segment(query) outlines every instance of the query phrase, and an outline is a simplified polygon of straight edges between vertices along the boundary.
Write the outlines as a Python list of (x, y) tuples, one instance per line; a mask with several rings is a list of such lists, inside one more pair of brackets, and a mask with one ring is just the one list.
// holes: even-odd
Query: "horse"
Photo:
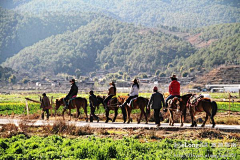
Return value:
[(189, 109), (191, 117), (192, 122), (191, 127), (197, 127), (197, 123), (194, 119), (195, 114), (198, 112), (206, 112), (206, 115), (205, 120), (202, 124), (201, 127), (204, 127), (207, 120), (208, 120), (208, 116), (210, 116), (212, 123), (212, 128), (216, 127), (215, 126), (214, 116), (216, 115), (218, 107), (217, 108), (217, 103), (214, 101), (209, 100), (211, 99), (205, 98), (198, 98), (196, 102), (191, 104), (190, 99), (193, 98), (194, 94), (189, 100), (187, 105)]
[(186, 117), (187, 103), (189, 99), (192, 95), (193, 94), (187, 94), (185, 95), (178, 97), (180, 98), (176, 97), (175, 97), (167, 102), (168, 104), (168, 108), (167, 108), (169, 112), (170, 116), (169, 117), (169, 125), (172, 126), (174, 125), (173, 115), (173, 111), (178, 111), (176, 112), (180, 111), (181, 115), (180, 118), (181, 128), (183, 125), (183, 121), (185, 121)]
[[(139, 119), (137, 119), (138, 123), (139, 124), (142, 118), (142, 114), (143, 115), (145, 116), (146, 124), (148, 124), (148, 117), (150, 114), (150, 109), (147, 109), (147, 107), (149, 100), (146, 98), (142, 97), (138, 97), (135, 99), (131, 100), (129, 105), (125, 105), (125, 107), (127, 111), (128, 122), (126, 123), (130, 123), (130, 120), (132, 123), (132, 118), (130, 117), (131, 113), (132, 110), (135, 109), (140, 109), (141, 111)], [(146, 108), (146, 112), (145, 113), (144, 108)]]
[[(107, 105), (108, 106), (104, 106), (104, 102), (105, 96), (101, 97), (102, 96), (97, 96), (97, 98), (99, 103), (98, 107), (99, 106), (101, 102), (105, 108), (106, 114), (106, 118), (107, 118), (105, 122), (106, 123), (108, 123), (109, 119), (110, 120), (113, 122), (115, 122), (116, 119), (118, 114), (118, 109), (119, 107), (117, 106), (123, 103), (121, 98), (120, 96), (112, 98), (113, 99), (110, 99)], [(114, 118), (113, 119), (109, 118), (109, 112), (110, 110), (114, 110), (115, 114)], [(124, 124), (126, 121), (126, 117), (123, 113)]]
[[(76, 108), (77, 112), (76, 120), (78, 119), (80, 111), (78, 110), (82, 107), (84, 110), (86, 117), (86, 122), (88, 122), (87, 107), (87, 99), (85, 98), (84, 98), (79, 97), (75, 98), (69, 101), (70, 102), (68, 106), (70, 118), (69, 121), (71, 120), (71, 109), (72, 109)], [(56, 116), (56, 112), (61, 105), (64, 106), (64, 101), (63, 99), (65, 98), (59, 98), (61, 99), (56, 99), (56, 103), (55, 114)], [(64, 112), (68, 109), (63, 108), (65, 109), (62, 112), (63, 120), (65, 120), (64, 116)]]

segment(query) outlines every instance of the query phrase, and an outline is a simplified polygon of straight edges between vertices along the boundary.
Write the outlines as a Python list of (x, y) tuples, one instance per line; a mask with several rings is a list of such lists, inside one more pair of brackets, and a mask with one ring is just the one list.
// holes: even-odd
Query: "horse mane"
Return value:
[(58, 100), (59, 101), (65, 98), (66, 97), (60, 97), (55, 100)]

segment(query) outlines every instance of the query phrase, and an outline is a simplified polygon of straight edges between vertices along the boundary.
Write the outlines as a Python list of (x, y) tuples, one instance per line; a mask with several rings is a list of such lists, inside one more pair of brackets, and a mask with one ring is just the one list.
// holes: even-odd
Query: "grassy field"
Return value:
[(158, 140), (144, 139), (126, 138), (120, 139), (104, 138), (100, 138), (93, 136), (72, 139), (63, 137), (56, 135), (45, 137), (33, 136), (29, 137), (19, 134), (21, 135), (14, 136), (10, 138), (0, 138), (0, 159), (102, 159), (100, 160), (109, 159), (150, 159), (148, 160), (155, 159), (240, 159), (240, 150), (235, 141), (225, 143), (221, 141), (222, 142), (205, 139), (204, 141), (196, 140), (182, 140), (166, 139)]
[[(13, 94), (11, 95), (0, 95), (0, 115), (22, 114), (24, 115), (26, 114), (25, 105), (26, 107), (26, 102), (25, 97), (30, 98), (35, 100), (39, 100), (39, 95), (35, 94)], [(28, 105), (30, 109), (30, 114), (37, 113), (41, 113), (40, 104), (31, 102), (28, 101)], [(226, 112), (223, 110), (228, 110), (229, 106), (229, 102), (217, 102), (218, 107), (219, 111), (217, 112)], [(231, 104), (231, 110), (240, 112), (240, 103), (236, 102), (232, 103), (231, 101), (230, 106)], [(66, 94), (61, 94), (52, 93), (48, 94), (49, 97), (53, 97), (53, 102), (58, 98), (62, 97)], [(217, 98), (218, 97), (220, 99), (228, 95), (221, 93), (215, 94), (217, 93), (213, 93), (212, 92), (211, 97)], [(104, 109), (103, 108), (101, 104), (99, 111), (98, 109), (96, 112), (98, 114), (105, 113)], [(148, 98), (151, 96), (151, 93), (142, 93), (139, 95)], [(86, 94), (81, 94), (77, 96), (79, 96), (84, 97), (88, 99), (88, 95)], [(140, 113), (140, 110), (133, 110), (132, 113)], [(88, 104), (88, 113), (90, 113), (90, 108)], [(61, 107), (58, 112), (59, 114), (62, 110), (62, 109)], [(80, 112), (83, 113), (83, 109), (81, 109)], [(118, 94), (121, 95), (128, 95), (126, 94)], [(121, 113), (121, 110), (119, 110), (119, 113)], [(110, 113), (114, 113), (112, 110)]]

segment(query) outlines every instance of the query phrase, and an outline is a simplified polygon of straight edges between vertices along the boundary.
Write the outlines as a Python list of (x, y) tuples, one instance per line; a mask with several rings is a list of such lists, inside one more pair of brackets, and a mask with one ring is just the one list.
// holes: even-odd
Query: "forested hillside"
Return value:
[(142, 27), (136, 27), (105, 17), (95, 20), (73, 32), (69, 31), (61, 35), (53, 36), (22, 50), (15, 56), (11, 58), (4, 63), (5, 66), (11, 66), (15, 69), (24, 71), (25, 72), (29, 71), (33, 73), (38, 74), (46, 72), (50, 72), (56, 74), (64, 72), (71, 74), (75, 73), (76, 69), (80, 69), (84, 73), (92, 71), (96, 69), (108, 69), (112, 68), (122, 70), (129, 72), (145, 72), (154, 73), (156, 68), (166, 68), (169, 62), (176, 58), (184, 57), (184, 58), (195, 52), (194, 48), (188, 43), (175, 36), (164, 34), (158, 29), (150, 29)]
[(77, 72), (84, 74), (101, 69), (114, 71), (123, 71), (129, 73), (136, 74), (144, 72), (148, 74), (154, 74), (158, 70), (166, 75), (174, 72), (185, 76), (191, 72), (200, 71), (209, 71), (213, 67), (224, 64), (238, 64), (240, 61), (239, 53), (240, 15), (240, 2), (232, 0), (203, 0), (199, 1), (195, 0), (188, 1), (180, 0), (161, 0), (157, 1), (147, 0), (132, 1), (128, 0), (111, 1), (105, 0), (98, 1), (94, 0), (1, 0), (0, 4), (0, 62), (3, 67), (11, 67), (20, 73), (29, 73), (29, 75), (43, 75), (64, 73), (73, 75)]
[(79, 12), (94, 12), (103, 13), (107, 15), (122, 21), (154, 27), (160, 24), (163, 25), (190, 28), (212, 25), (212, 24), (231, 23), (240, 22), (239, 10), (240, 2), (236, 0), (193, 0), (189, 1), (183, 0), (159, 0), (155, 1), (151, 0), (83, 0), (13, 0), (2, 0), (2, 6), (13, 8), (19, 12), (27, 12), (33, 14), (39, 14), (48, 12), (67, 13), (75, 14)]
[(90, 13), (80, 13), (80, 11), (77, 15), (67, 14), (62, 14), (48, 13), (41, 15), (34, 16), (27, 14), (17, 14), (16, 12), (10, 11), (0, 8), (0, 49), (1, 47), (0, 54), (0, 63), (6, 60), (6, 58), (13, 56), (21, 50), (28, 46), (30, 46), (39, 41), (51, 36), (63, 33), (67, 31), (73, 31), (79, 28), (80, 26), (85, 25), (100, 16)]

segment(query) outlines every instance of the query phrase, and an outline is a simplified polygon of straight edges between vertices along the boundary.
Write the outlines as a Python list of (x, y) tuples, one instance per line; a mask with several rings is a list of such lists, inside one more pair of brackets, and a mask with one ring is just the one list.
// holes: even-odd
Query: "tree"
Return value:
[(182, 73), (182, 77), (187, 77), (188, 76), (188, 72), (185, 71)]
[(29, 79), (26, 77), (22, 79), (22, 83), (25, 84), (29, 82)]
[(15, 84), (16, 82), (16, 76), (12, 74), (9, 78), (9, 83)]
[(76, 69), (75, 72), (76, 77), (79, 79), (81, 75), (81, 70), (80, 69)]
[(155, 75), (158, 76), (159, 76), (160, 72), (160, 70), (156, 70)]
[(162, 73), (159, 74), (159, 77), (166, 77), (166, 74), (162, 72)]

